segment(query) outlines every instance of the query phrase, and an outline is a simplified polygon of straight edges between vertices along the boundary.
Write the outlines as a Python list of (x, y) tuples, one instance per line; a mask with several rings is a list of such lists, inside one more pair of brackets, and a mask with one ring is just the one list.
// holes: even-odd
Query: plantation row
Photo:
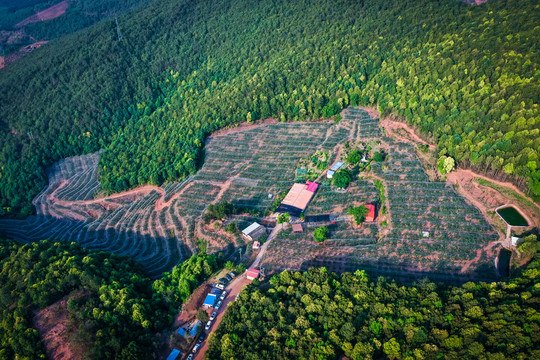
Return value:
[[(458, 281), (469, 279), (491, 280), (497, 278), (493, 263), (494, 254), (484, 249), (489, 243), (497, 240), (498, 236), (496, 232), (477, 209), (467, 203), (446, 183), (430, 182), (413, 146), (381, 135), (378, 119), (371, 119), (363, 110), (348, 108), (341, 123), (353, 123), (357, 140), (382, 140), (390, 151), (385, 162), (372, 164), (372, 173), (383, 180), (389, 217), (387, 226), (381, 226), (364, 224), (361, 229), (345, 229), (341, 223), (329, 225), (330, 235), (323, 245), (315, 243), (310, 234), (315, 228), (308, 226), (308, 232), (303, 234), (292, 234), (285, 232), (279, 235), (269, 247), (263, 265), (275, 271), (289, 268), (301, 270), (313, 266), (325, 266), (334, 271), (353, 271), (359, 268), (365, 269), (374, 275), (388, 275), (410, 281), (419, 276), (428, 276), (435, 280)], [(371, 181), (362, 180), (353, 182), (346, 192), (334, 192), (322, 186), (308, 210), (308, 214), (319, 214), (339, 210), (343, 213), (348, 207), (377, 200), (379, 194)], [(378, 233), (385, 235), (378, 239)]]
[[(227, 199), (239, 206), (262, 213), (272, 204), (274, 196), (289, 189), (294, 181), (294, 170), (299, 159), (309, 156), (319, 149), (332, 150), (338, 144), (344, 142), (351, 131), (346, 125), (335, 125), (330, 122), (312, 123), (281, 123), (210, 138), (206, 150), (206, 161), (200, 171), (181, 182), (168, 183), (159, 188), (144, 188), (102, 199), (93, 199), (99, 190), (97, 171), (99, 153), (65, 159), (54, 164), (48, 171), (49, 184), (33, 201), (38, 213), (23, 220), (0, 220), (0, 228), (9, 236), (25, 242), (47, 239), (76, 242), (88, 248), (108, 251), (132, 257), (143, 265), (151, 276), (158, 276), (192, 254), (197, 246), (196, 239), (204, 237), (209, 252), (225, 251), (229, 255), (236, 248), (243, 248), (244, 254), (252, 252), (240, 236), (233, 237), (234, 241), (206, 229), (199, 224), (202, 215), (208, 204)], [(344, 240), (351, 237), (344, 232), (340, 235)]]

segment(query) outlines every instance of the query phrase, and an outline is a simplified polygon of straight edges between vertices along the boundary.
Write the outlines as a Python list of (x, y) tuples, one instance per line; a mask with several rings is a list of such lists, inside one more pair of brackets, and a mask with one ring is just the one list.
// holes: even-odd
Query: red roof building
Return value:
[(373, 222), (375, 218), (375, 206), (371, 204), (364, 205), (369, 211), (367, 215), (366, 216), (366, 222)]
[(249, 280), (253, 280), (257, 278), (258, 278), (260, 271), (253, 268), (251, 268), (247, 270), (247, 279)]
[(307, 188), (306, 190), (313, 193), (317, 190), (318, 186), (318, 184), (314, 182), (308, 181), (306, 182)]

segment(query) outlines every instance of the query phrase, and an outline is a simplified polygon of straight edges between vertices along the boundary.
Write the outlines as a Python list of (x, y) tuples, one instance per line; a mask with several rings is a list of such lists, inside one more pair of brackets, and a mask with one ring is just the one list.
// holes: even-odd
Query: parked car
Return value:
[(190, 354), (187, 359), (188, 360), (192, 360), (194, 356), (193, 354)]
[(228, 274), (226, 274), (225, 277), (228, 281), (231, 281), (232, 279), (232, 277)]
[(214, 320), (217, 315), (217, 312), (213, 312), (210, 317), (209, 319), (212, 321)]
[(215, 287), (222, 290), (224, 289), (224, 285), (223, 284), (219, 284)]
[(205, 339), (205, 335), (206, 335), (203, 331), (199, 337), (199, 342), (201, 342)]
[(209, 330), (211, 326), (212, 322), (213, 321), (209, 320), (206, 325), (205, 328), (205, 330)]
[(224, 285), (228, 283), (228, 280), (224, 277), (222, 278), (220, 278), (219, 281), (221, 283)]
[(216, 310), (219, 310), (220, 306), (221, 308), (222, 302), (221, 300), (220, 300), (215, 307)]
[(200, 344), (196, 344), (193, 349), (192, 352), (193, 353), (195, 354), (199, 349), (201, 345)]
[(229, 275), (233, 278), (234, 278), (237, 276), (233, 273), (235, 272), (231, 272), (227, 275)]
[(220, 297), (220, 300), (224, 300), (227, 294), (226, 290), (225, 292), (224, 290)]

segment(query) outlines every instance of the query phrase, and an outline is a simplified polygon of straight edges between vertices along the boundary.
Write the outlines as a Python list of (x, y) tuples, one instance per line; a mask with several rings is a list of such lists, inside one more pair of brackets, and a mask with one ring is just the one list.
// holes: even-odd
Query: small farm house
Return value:
[(364, 206), (368, 209), (368, 213), (366, 216), (366, 222), (373, 222), (375, 218), (375, 206), (371, 204), (368, 204)]
[(336, 172), (332, 170), (328, 170), (327, 173), (327, 177), (328, 179), (332, 179), (335, 173)]
[(252, 249), (256, 250), (260, 248), (260, 242), (258, 241), (254, 241), (252, 247)]
[(249, 226), (242, 231), (242, 236), (248, 240), (248, 241), (252, 241), (260, 239), (262, 236), (266, 234), (266, 228), (256, 222), (254, 222)]
[(303, 229), (302, 224), (297, 223), (292, 225), (292, 229), (293, 233), (302, 233), (303, 231)]
[(253, 268), (251, 268), (247, 270), (247, 279), (249, 280), (253, 280), (258, 278), (259, 276), (260, 271)]

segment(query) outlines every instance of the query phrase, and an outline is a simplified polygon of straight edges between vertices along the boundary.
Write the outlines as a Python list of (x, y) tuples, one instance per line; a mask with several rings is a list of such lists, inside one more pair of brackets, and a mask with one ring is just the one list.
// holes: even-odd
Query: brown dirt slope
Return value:
[(69, 343), (68, 338), (68, 334), (74, 330), (69, 327), (68, 311), (67, 308), (67, 302), (70, 297), (80, 297), (84, 293), (79, 293), (74, 295), (69, 295), (46, 308), (39, 311), (34, 314), (33, 325), (39, 332), (44, 345), (47, 358), (53, 360), (64, 360), (79, 359), (83, 357), (82, 354), (77, 353), (73, 347)]
[(70, 3), (66, 0), (59, 3), (33, 15), (27, 18), (15, 25), (15, 28), (19, 28), (31, 23), (42, 21), (50, 20), (58, 17), (64, 14), (67, 9)]

